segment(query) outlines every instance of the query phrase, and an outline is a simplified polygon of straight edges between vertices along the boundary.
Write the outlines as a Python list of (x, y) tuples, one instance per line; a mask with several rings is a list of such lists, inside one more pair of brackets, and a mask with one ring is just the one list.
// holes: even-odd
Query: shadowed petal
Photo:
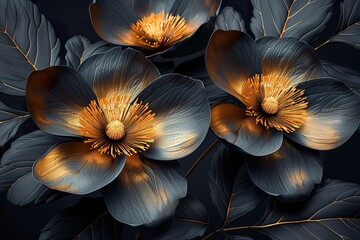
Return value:
[(96, 96), (88, 84), (77, 71), (67, 67), (50, 67), (41, 71), (36, 71), (30, 74), (27, 81), (26, 96), (27, 106), (32, 118), (39, 128), (51, 134), (62, 136), (78, 136), (81, 134), (75, 129), (80, 125), (78, 116), (79, 112), (93, 100), (96, 100)]
[(149, 107), (155, 114), (155, 142), (151, 144), (150, 149), (140, 154), (153, 159), (162, 160), (167, 160), (178, 159), (186, 156), (193, 152), (201, 143), (207, 134), (210, 122), (210, 114), (209, 105), (204, 87), (201, 81), (196, 80), (177, 74), (169, 74), (161, 77), (148, 86), (137, 98), (144, 103), (149, 103)]
[(282, 147), (277, 152), (263, 157), (256, 157), (248, 156), (248, 168), (250, 176), (253, 182), (260, 188), (271, 195), (278, 196), (284, 200), (289, 201), (302, 200), (310, 194), (315, 185), (321, 182), (323, 172), (322, 165), (321, 156), (319, 152), (314, 150), (308, 149), (302, 146), (292, 142), (284, 140)]
[(179, 15), (185, 19), (187, 23), (187, 27), (194, 31), (207, 21), (210, 17), (215, 15), (219, 9), (222, 0), (176, 0), (171, 10), (174, 15)]
[(360, 119), (360, 96), (350, 89), (343, 83), (331, 78), (322, 78), (303, 83), (299, 85), (299, 88), (305, 90), (304, 96), (306, 97), (308, 102), (307, 115), (305, 122), (300, 128), (293, 133), (287, 136), (293, 140), (303, 145), (314, 149), (323, 150), (329, 150), (338, 147), (348, 140), (358, 128)]
[(124, 155), (114, 159), (109, 155), (101, 154), (96, 150), (90, 149), (90, 145), (79, 142), (66, 142), (55, 147), (43, 157), (36, 162), (33, 167), (33, 176), (41, 183), (53, 189), (74, 194), (87, 194), (95, 191), (103, 187), (116, 178), (123, 168), (125, 161)]
[(107, 206), (113, 217), (119, 221), (134, 226), (148, 224), (154, 221), (160, 220), (173, 214), (180, 198), (185, 197), (187, 190), (187, 180), (178, 172), (179, 166), (177, 162), (167, 162), (149, 161), (145, 159), (140, 159), (138, 154), (127, 157), (124, 169), (116, 179), (102, 190), (103, 195)]
[(233, 30), (229, 31), (217, 30), (213, 34), (209, 42), (206, 53), (206, 65), (209, 75), (216, 85), (226, 92), (240, 99), (241, 99), (240, 92), (243, 82), (257, 73), (261, 73), (260, 60), (256, 44), (248, 35), (242, 32)]
[(123, 95), (130, 95), (133, 99), (154, 80), (160, 76), (160, 74), (156, 67), (140, 52), (129, 48), (123, 51), (119, 46), (110, 50), (103, 54), (95, 56), (87, 60), (80, 66), (79, 71), (89, 83), (99, 99), (116, 94)]
[(289, 78), (296, 84), (322, 76), (323, 70), (320, 62), (317, 58), (313, 49), (307, 44), (294, 38), (263, 37), (256, 42), (257, 43), (261, 58), (262, 70), (264, 75), (275, 74)]
[(128, 45), (131, 43), (130, 30), (131, 24), (137, 21), (141, 16), (137, 13), (136, 13), (133, 5), (133, 1), (123, 0), (98, 0), (90, 5), (90, 15), (93, 26), (96, 32), (100, 37), (108, 42), (121, 45)]
[(283, 133), (279, 131), (271, 129), (267, 129), (260, 124), (256, 124), (255, 118), (246, 116), (245, 112), (242, 108), (231, 103), (221, 103), (211, 108), (211, 128), (216, 134), (218, 136), (233, 144), (248, 153), (255, 156), (263, 156), (277, 151), (281, 146), (283, 139)]
[(132, 0), (134, 9), (141, 17), (150, 15), (152, 13), (158, 13), (162, 11), (166, 13), (170, 12), (171, 9), (173, 5), (176, 0), (150, 0), (152, 1), (146, 0)]

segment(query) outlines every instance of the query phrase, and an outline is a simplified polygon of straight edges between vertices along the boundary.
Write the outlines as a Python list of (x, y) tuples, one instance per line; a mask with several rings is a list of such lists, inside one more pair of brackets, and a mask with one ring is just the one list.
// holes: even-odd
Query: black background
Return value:
[[(6, 195), (0, 197), (0, 240), (26, 240), (37, 239), (42, 228), (51, 218), (52, 216), (66, 207), (76, 202), (77, 196), (68, 197), (47, 205), (37, 206), (31, 205), (24, 207), (16, 207), (7, 202)], [(93, 42), (100, 40), (94, 31), (91, 24), (88, 12), (88, 7), (93, 0), (33, 0), (38, 6), (40, 10), (53, 25), (57, 34), (61, 41), (62, 45), (61, 54), (63, 58), (65, 54), (64, 45), (67, 39), (75, 35), (83, 35)], [(356, 182), (360, 184), (360, 160), (358, 154), (360, 144), (360, 136), (355, 134), (347, 143), (337, 149), (323, 153), (324, 157), (324, 179), (329, 178), (340, 179), (344, 181)], [(318, 55), (321, 59), (325, 59), (350, 68), (360, 71), (360, 51), (343, 44), (332, 44), (322, 48), (318, 51)], [(211, 156), (207, 156), (202, 162), (189, 179), (189, 192), (203, 201), (211, 215), (211, 206), (207, 181), (207, 171)], [(252, 15), (252, 9), (250, 1), (240, 0), (223, 1), (223, 5), (230, 3), (236, 6), (246, 21), (247, 26)], [(208, 137), (201, 147), (189, 157), (181, 161), (185, 171), (191, 164), (201, 153), (215, 138), (211, 132)], [(132, 239), (136, 229), (127, 228), (122, 239)], [(13, 99), (8, 96), (1, 95), (1, 100), (7, 102)], [(22, 131), (28, 131), (32, 127), (28, 125)], [(0, 151), (3, 152), (9, 146), (7, 145)]]

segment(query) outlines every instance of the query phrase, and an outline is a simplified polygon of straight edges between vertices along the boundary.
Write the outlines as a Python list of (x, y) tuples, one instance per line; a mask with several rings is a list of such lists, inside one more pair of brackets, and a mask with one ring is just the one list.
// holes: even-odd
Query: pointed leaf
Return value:
[[(7, 94), (20, 96), (24, 96), (27, 77), (32, 71), (45, 68), (49, 66), (58, 65), (60, 62), (59, 54), (60, 46), (60, 42), (57, 38), (51, 25), (32, 2), (28, 0), (18, 0), (16, 1), (6, 1), (5, 6), (1, 7), (5, 13), (0, 15), (0, 91)], [(4, 5), (3, 0), (0, 5)]]
[(65, 47), (67, 51), (65, 58), (66, 60), (67, 66), (77, 69), (82, 63), (92, 56), (103, 53), (110, 49), (111, 48), (109, 43), (102, 41), (97, 42), (93, 44), (85, 37), (81, 36), (75, 36), (70, 39), (66, 43)]
[(29, 118), (29, 114), (26, 112), (21, 111), (12, 109), (8, 107), (3, 103), (0, 100), (0, 145), (1, 147), (5, 145), (16, 133), (19, 127)]
[(261, 223), (257, 226), (249, 226), (227, 229), (227, 231), (231, 230), (248, 229), (254, 229), (258, 232), (264, 233), (273, 239), (284, 240), (292, 239), (297, 240), (306, 239), (311, 240), (346, 239), (360, 239), (360, 186), (356, 184), (343, 182), (335, 180), (331, 180), (326, 183), (315, 191), (310, 199), (302, 204), (290, 205), (286, 205), (275, 201), (270, 210), (265, 215)]
[(32, 167), (35, 161), (43, 155), (54, 146), (63, 141), (68, 139), (53, 136), (39, 130), (23, 136), (14, 141), (8, 151), (2, 156), (0, 172), (0, 193), (8, 192), (8, 200), (16, 205), (22, 206), (33, 202), (36, 204), (47, 203), (65, 194), (63, 194), (46, 187), (35, 180), (32, 175)]
[(332, 8), (334, 1), (332, 0), (313, 0), (315, 1), (301, 0), (251, 0), (254, 8), (253, 12), (254, 16), (251, 21), (250, 27), (256, 38), (258, 39), (264, 36), (294, 37), (310, 43), (315, 40), (325, 27), (332, 14)]
[(341, 42), (347, 44), (356, 48), (360, 50), (360, 1), (356, 0), (344, 0), (340, 5), (340, 20), (339, 27), (332, 37), (320, 46), (322, 46), (328, 43), (335, 42)]
[(325, 61), (321, 61), (321, 63), (324, 69), (325, 76), (331, 77), (343, 82), (344, 83), (349, 87), (359, 94), (360, 94), (360, 72), (351, 70), (351, 69), (332, 63)]
[(75, 205), (64, 210), (50, 220), (42, 230), (39, 240), (57, 239), (60, 240), (70, 239), (85, 240), (114, 240), (121, 239), (121, 234), (123, 225), (112, 218), (109, 212), (108, 212), (105, 204), (101, 198), (97, 199), (82, 199)]
[(225, 30), (234, 30), (241, 31), (246, 33), (245, 22), (240, 13), (235, 10), (234, 8), (230, 7), (225, 7), (217, 17), (216, 20), (215, 24), (215, 28), (214, 30), (220, 29)]
[(213, 160), (209, 175), (209, 184), (211, 191), (210, 195), (223, 224), (225, 226), (234, 221), (239, 219), (252, 210), (256, 208), (257, 205), (267, 198), (267, 195), (253, 184), (247, 172), (246, 164), (244, 164), (244, 158), (243, 154), (232, 151), (221, 143), (217, 149), (213, 156)]
[(155, 236), (154, 234), (153, 239), (166, 240), (176, 239), (179, 240), (184, 240), (191, 239), (202, 236), (205, 232), (209, 225), (207, 212), (203, 204), (197, 199), (190, 196), (188, 196), (181, 200), (176, 210), (174, 217), (167, 221), (167, 223), (157, 230)]

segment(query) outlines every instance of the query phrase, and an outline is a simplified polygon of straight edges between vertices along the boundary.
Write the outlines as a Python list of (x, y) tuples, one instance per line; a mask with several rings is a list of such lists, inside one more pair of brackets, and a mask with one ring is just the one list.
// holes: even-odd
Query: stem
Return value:
[(139, 232), (136, 234), (135, 240), (141, 240), (141, 236)]
[(219, 139), (217, 138), (202, 154), (194, 163), (189, 169), (186, 174), (185, 176), (187, 177), (191, 175), (194, 170), (204, 158), (209, 151), (219, 142)]

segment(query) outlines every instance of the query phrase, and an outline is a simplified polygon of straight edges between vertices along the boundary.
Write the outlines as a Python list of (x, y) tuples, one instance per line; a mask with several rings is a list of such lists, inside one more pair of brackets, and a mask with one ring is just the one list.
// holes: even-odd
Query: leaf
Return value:
[(58, 65), (60, 62), (59, 54), (60, 48), (60, 42), (57, 38), (51, 25), (39, 11), (37, 7), (29, 0), (25, 0), (7, 1), (1, 0), (0, 9), (5, 13), (0, 15), (0, 91), (9, 95), (24, 96), (25, 94), (26, 81), (27, 77), (32, 71), (45, 68), (49, 66)]
[(105, 204), (101, 198), (95, 199), (90, 199), (86, 198), (84, 199), (80, 199), (77, 204), (64, 210), (50, 220), (42, 230), (40, 235), (39, 240), (55, 239), (60, 240), (70, 239), (85, 240), (114, 240), (121, 239), (121, 236), (123, 225), (112, 218), (107, 209)]
[(325, 76), (331, 77), (343, 82), (344, 83), (349, 87), (359, 94), (360, 94), (360, 72), (351, 70), (351, 69), (326, 61), (321, 61), (321, 63), (323, 67), (325, 72)]
[(1, 131), (0, 140), (0, 145), (1, 147), (5, 145), (16, 133), (19, 127), (29, 118), (29, 114), (26, 112), (21, 111), (12, 109), (8, 107), (3, 103), (0, 100), (0, 133)]
[(272, 239), (285, 240), (291, 239), (298, 240), (306, 239), (311, 240), (346, 239), (360, 239), (360, 186), (356, 184), (343, 182), (335, 180), (331, 180), (326, 183), (315, 191), (310, 199), (302, 204), (290, 205), (282, 204), (276, 201), (266, 214), (260, 224), (256, 226), (246, 226), (223, 230), (225, 231), (247, 229), (252, 229), (270, 236)]
[(318, 48), (328, 43), (335, 42), (341, 42), (347, 44), (356, 48), (360, 50), (360, 2), (357, 0), (345, 0), (340, 3), (340, 21), (339, 26), (337, 30), (330, 39), (323, 43)]
[(232, 151), (221, 143), (217, 149), (213, 156), (213, 160), (211, 168), (209, 172), (209, 186), (211, 191), (210, 195), (218, 213), (220, 218), (223, 223), (223, 227), (234, 221), (239, 219), (249, 212), (254, 209), (263, 201), (267, 198), (267, 195), (253, 184), (248, 174), (246, 165), (244, 165), (243, 154)]
[(67, 51), (65, 58), (66, 60), (67, 66), (77, 69), (84, 61), (91, 57), (95, 55), (100, 54), (105, 52), (111, 48), (109, 43), (102, 41), (92, 44), (91, 43), (86, 37), (82, 36), (75, 36), (70, 39), (66, 43), (65, 47)]
[(11, 145), (10, 149), (2, 156), (0, 172), (0, 193), (8, 192), (8, 200), (16, 205), (23, 206), (33, 202), (36, 204), (46, 203), (64, 195), (64, 194), (46, 187), (35, 180), (32, 175), (32, 169), (33, 163), (55, 145), (62, 141), (66, 141), (67, 139), (46, 134), (44, 131), (39, 130), (23, 136), (14, 141)]
[(154, 234), (152, 239), (166, 240), (170, 240), (174, 239), (181, 240), (191, 239), (202, 236), (205, 232), (209, 225), (208, 220), (208, 216), (205, 207), (198, 199), (188, 196), (181, 200), (176, 210), (174, 217), (167, 221), (169, 222), (156, 230), (156, 234)]
[(295, 37), (304, 41), (311, 43), (316, 40), (317, 36), (323, 31), (332, 14), (333, 0), (270, 0), (251, 0), (254, 8), (253, 12), (254, 16), (251, 20), (250, 27), (256, 38), (258, 39), (264, 36)]
[(245, 22), (240, 13), (235, 10), (234, 8), (230, 7), (225, 7), (217, 17), (216, 20), (215, 24), (215, 28), (214, 30), (220, 29), (225, 30), (234, 30), (241, 31), (246, 33)]

